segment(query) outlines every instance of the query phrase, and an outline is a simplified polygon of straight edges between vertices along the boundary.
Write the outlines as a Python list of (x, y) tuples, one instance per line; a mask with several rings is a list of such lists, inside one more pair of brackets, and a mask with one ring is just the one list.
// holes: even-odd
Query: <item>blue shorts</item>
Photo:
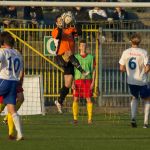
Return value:
[(140, 95), (141, 98), (146, 98), (150, 97), (150, 85), (146, 85), (142, 86), (134, 85), (129, 84), (130, 91), (133, 96), (138, 99)]
[(0, 80), (0, 96), (3, 96), (4, 102), (4, 104), (11, 104), (16, 105), (16, 99), (17, 93), (16, 89), (17, 87), (18, 81), (7, 80), (1, 79)]

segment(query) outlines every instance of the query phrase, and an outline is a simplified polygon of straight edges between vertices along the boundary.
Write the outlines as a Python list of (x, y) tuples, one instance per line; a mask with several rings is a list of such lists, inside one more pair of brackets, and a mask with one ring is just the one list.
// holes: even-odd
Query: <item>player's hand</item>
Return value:
[(94, 82), (92, 82), (90, 88), (92, 91), (94, 87)]
[(6, 25), (9, 25), (10, 24), (10, 20), (5, 20), (2, 22)]
[(74, 83), (73, 83), (71, 88), (73, 89), (71, 90), (75, 90), (76, 88)]

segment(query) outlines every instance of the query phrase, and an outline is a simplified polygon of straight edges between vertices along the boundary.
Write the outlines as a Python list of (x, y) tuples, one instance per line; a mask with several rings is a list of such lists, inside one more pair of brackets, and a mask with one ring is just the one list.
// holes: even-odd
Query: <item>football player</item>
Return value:
[(18, 141), (23, 139), (23, 135), (20, 120), (20, 118), (15, 109), (17, 92), (16, 89), (19, 81), (19, 77), (20, 73), (23, 69), (23, 62), (21, 54), (16, 50), (13, 48), (15, 43), (14, 39), (9, 32), (2, 32), (0, 35), (0, 43), (1, 47), (0, 54), (0, 96), (3, 96), (4, 102), (4, 104), (6, 104), (8, 112), (9, 113), (11, 114), (17, 133), (17, 137), (16, 140)]
[(56, 60), (59, 66), (60, 65), (64, 70), (64, 80), (65, 82), (63, 87), (61, 88), (60, 93), (59, 99), (55, 101), (55, 103), (57, 107), (59, 113), (62, 113), (62, 109), (61, 109), (63, 102), (65, 99), (65, 98), (69, 92), (69, 88), (71, 87), (73, 79), (74, 73), (74, 67), (75, 67), (85, 76), (89, 75), (88, 74), (81, 66), (79, 62), (74, 55), (75, 49), (75, 36), (80, 35), (81, 35), (82, 31), (81, 32), (81, 27), (77, 25), (72, 27), (71, 24), (73, 21), (73, 17), (70, 11), (69, 13), (65, 13), (61, 16), (58, 16), (56, 19), (56, 28), (53, 29), (52, 33), (52, 37), (59, 42), (57, 42), (56, 51)]
[(150, 107), (150, 87), (148, 84), (148, 73), (150, 70), (150, 60), (149, 60), (147, 51), (139, 47), (140, 41), (141, 43), (141, 38), (138, 34), (134, 34), (131, 38), (131, 48), (124, 50), (119, 62), (120, 66), (120, 69), (122, 72), (125, 71), (127, 72), (127, 82), (129, 85), (130, 91), (132, 95), (131, 106), (131, 126), (133, 127), (137, 127), (136, 120), (136, 116), (138, 101), (139, 96), (143, 99), (144, 99), (145, 106), (144, 111), (145, 114), (144, 119), (144, 128), (148, 128), (148, 119)]

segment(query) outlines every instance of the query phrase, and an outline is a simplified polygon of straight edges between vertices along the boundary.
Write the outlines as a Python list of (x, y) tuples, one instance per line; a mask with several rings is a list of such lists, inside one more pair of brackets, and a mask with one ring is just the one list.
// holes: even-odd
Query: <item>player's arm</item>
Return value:
[(75, 27), (72, 27), (72, 35), (75, 37), (83, 35), (82, 34), (82, 30), (81, 25), (77, 23), (76, 25), (75, 23)]
[(71, 86), (72, 90), (75, 90), (76, 86), (75, 88), (75, 80), (73, 78), (72, 84), (72, 88)]
[(119, 66), (120, 64), (119, 68), (121, 72), (126, 72), (126, 68), (125, 63), (126, 63), (125, 56), (124, 51), (119, 61)]
[(120, 71), (122, 72), (126, 72), (126, 68), (125, 65), (121, 65), (120, 63)]
[(92, 75), (92, 80), (91, 87), (89, 88), (93, 89), (94, 87), (96, 75), (96, 70), (94, 68)]
[(96, 62), (94, 58), (93, 70), (92, 75), (92, 80), (91, 87), (89, 88), (93, 89), (94, 87), (96, 76)]
[(21, 70), (19, 76), (20, 81), (19, 79), (19, 81), (21, 85), (22, 86), (24, 78), (24, 70)]
[(83, 35), (82, 34), (82, 28), (80, 24), (76, 23), (75, 27), (76, 29), (76, 34), (79, 36)]
[(55, 28), (52, 32), (52, 37), (56, 39), (61, 39), (62, 35), (62, 28), (56, 27), (58, 28)]
[(22, 87), (23, 84), (24, 76), (24, 64), (23, 59), (21, 53), (20, 55), (21, 63), (19, 77), (19, 83)]
[(145, 67), (145, 73), (148, 74), (146, 73), (150, 72), (150, 64), (147, 64)]
[(144, 69), (145, 73), (148, 73), (150, 70), (150, 58), (147, 53), (147, 51), (144, 58), (144, 62), (145, 68)]

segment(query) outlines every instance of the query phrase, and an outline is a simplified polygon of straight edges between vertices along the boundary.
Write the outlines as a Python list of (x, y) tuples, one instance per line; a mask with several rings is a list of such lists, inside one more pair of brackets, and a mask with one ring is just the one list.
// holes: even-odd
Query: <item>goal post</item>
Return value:
[(85, 7), (97, 7), (95, 6), (100, 7), (118, 7), (116, 6), (125, 7), (148, 7), (146, 8), (150, 7), (150, 3), (148, 2), (55, 2), (39, 1), (1, 1), (0, 4), (0, 6), (33, 6), (50, 7), (78, 7), (76, 6)]

